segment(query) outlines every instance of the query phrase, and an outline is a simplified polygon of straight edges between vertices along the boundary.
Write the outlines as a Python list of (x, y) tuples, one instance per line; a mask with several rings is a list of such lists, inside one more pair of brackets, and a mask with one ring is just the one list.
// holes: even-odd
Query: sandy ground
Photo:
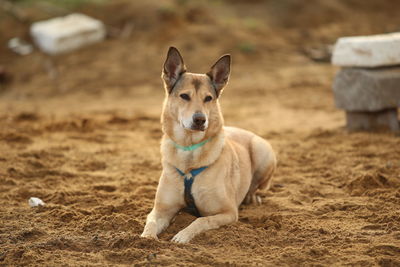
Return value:
[[(229, 266), (400, 266), (400, 138), (390, 133), (347, 133), (344, 128), (344, 114), (334, 106), (331, 90), (331, 81), (336, 69), (329, 64), (312, 61), (305, 53), (311, 47), (325, 47), (341, 35), (378, 33), (399, 30), (400, 17), (395, 15), (400, 6), (390, 1), (309, 1), (307, 6), (301, 1), (223, 1), (199, 3), (185, 1), (147, 2), (121, 1), (96, 7), (81, 7), (82, 11), (104, 20), (112, 33), (105, 42), (62, 56), (49, 57), (37, 52), (22, 58), (2, 48), (1, 64), (13, 78), (0, 86), (0, 266), (107, 266), (124, 265)], [(241, 206), (239, 222), (198, 235), (190, 244), (180, 245), (169, 242), (172, 236), (191, 222), (195, 217), (181, 213), (158, 241), (139, 238), (146, 216), (151, 209), (160, 172), (159, 140), (162, 134), (159, 119), (164, 92), (161, 86), (160, 71), (169, 44), (179, 47), (190, 71), (204, 73), (221, 54), (228, 52), (233, 55), (233, 73), (221, 101), (226, 124), (251, 130), (269, 140), (278, 154), (279, 163), (271, 189), (262, 193), (263, 206)], [(1, 29), (13, 29), (2, 32), (1, 40), (5, 40), (14, 34), (27, 35), (27, 25), (1, 16)], [(28, 199), (33, 196), (39, 197), (47, 203), (45, 207), (29, 208)], [(46, 17), (37, 9), (28, 9), (28, 15), (34, 18)]]

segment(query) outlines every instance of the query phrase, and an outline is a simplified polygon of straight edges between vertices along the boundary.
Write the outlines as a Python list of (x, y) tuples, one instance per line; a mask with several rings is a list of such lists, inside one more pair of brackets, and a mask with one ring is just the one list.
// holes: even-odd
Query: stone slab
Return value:
[(334, 47), (332, 58), (332, 64), (345, 67), (368, 67), (391, 66), (400, 64), (400, 32), (395, 33), (366, 36), (352, 37), (345, 37), (339, 38)]
[(30, 29), (31, 34), (35, 42), (42, 51), (49, 54), (55, 54), (64, 53), (91, 44), (104, 40), (106, 31), (104, 25), (101, 21), (97, 20), (85, 15), (77, 13), (73, 13), (64, 17), (59, 17), (44, 21), (33, 23)]
[(390, 108), (395, 108), (400, 107), (400, 67), (393, 67), (389, 68), (371, 69), (349, 68), (344, 68), (339, 71), (334, 78), (333, 89), (336, 106), (347, 111), (377, 111)]
[(386, 110), (374, 112), (346, 112), (346, 124), (348, 131), (372, 131), (389, 130), (397, 133), (400, 131), (400, 127), (398, 119), (398, 113), (397, 109), (386, 109)]

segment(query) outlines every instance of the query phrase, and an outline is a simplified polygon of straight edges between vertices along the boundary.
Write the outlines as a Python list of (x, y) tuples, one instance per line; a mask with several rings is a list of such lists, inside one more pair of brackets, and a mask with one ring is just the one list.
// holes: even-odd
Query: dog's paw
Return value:
[(145, 238), (149, 238), (153, 239), (158, 240), (158, 239), (157, 235), (144, 232), (140, 235), (140, 237)]
[(246, 195), (246, 196), (243, 202), (246, 205), (262, 205), (262, 200), (260, 196), (256, 194), (251, 194), (253, 195)]
[(187, 234), (183, 229), (182, 231), (178, 232), (171, 240), (172, 242), (184, 244), (184, 243), (188, 243), (192, 238), (191, 236)]
[(258, 205), (262, 205), (262, 198), (258, 195), (256, 195), (256, 197), (255, 201), (257, 204)]

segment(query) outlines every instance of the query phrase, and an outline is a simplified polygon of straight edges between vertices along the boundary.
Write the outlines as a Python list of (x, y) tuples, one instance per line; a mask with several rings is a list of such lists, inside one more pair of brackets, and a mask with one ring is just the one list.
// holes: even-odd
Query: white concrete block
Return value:
[(71, 51), (80, 47), (101, 41), (105, 38), (105, 29), (104, 24), (100, 21), (79, 13), (75, 13), (64, 17), (59, 17), (44, 21), (33, 23), (30, 29), (31, 34), (35, 42), (42, 51), (49, 54), (57, 54)]
[(351, 67), (368, 67), (391, 66), (400, 64), (400, 32), (387, 34), (355, 37), (347, 37), (339, 38), (335, 45), (332, 58), (332, 64), (340, 66)]
[(357, 68), (343, 68), (336, 74), (333, 85), (333, 89), (336, 106), (347, 111), (367, 111), (372, 112), (387, 109), (397, 109), (400, 105), (400, 67), (388, 67), (386, 68), (369, 69)]

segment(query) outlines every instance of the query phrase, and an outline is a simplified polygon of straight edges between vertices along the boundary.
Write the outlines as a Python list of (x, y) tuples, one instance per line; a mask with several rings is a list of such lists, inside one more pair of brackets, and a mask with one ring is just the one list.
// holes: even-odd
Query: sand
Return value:
[[(312, 0), (310, 6), (303, 6), (294, 1), (224, 1), (209, 5), (183, 1), (147, 2), (118, 1), (98, 7), (80, 7), (82, 11), (104, 20), (114, 34), (104, 42), (72, 53), (51, 58), (38, 52), (22, 58), (2, 49), (1, 63), (13, 78), (0, 89), (0, 266), (115, 266), (119, 265), (208, 266), (400, 266), (400, 137), (391, 133), (348, 133), (344, 128), (344, 113), (335, 108), (331, 90), (332, 77), (337, 70), (328, 63), (315, 62), (303, 53), (307, 48), (333, 43), (337, 37), (350, 34), (369, 34), (395, 30), (400, 24), (399, 17), (393, 15), (400, 6), (390, 1), (331, 1), (324, 4)], [(232, 78), (222, 97), (221, 102), (226, 124), (251, 130), (270, 141), (278, 156), (279, 164), (270, 190), (262, 193), (263, 205), (240, 206), (239, 222), (200, 234), (186, 245), (170, 243), (170, 238), (196, 218), (181, 213), (158, 241), (139, 238), (146, 216), (151, 209), (159, 176), (161, 172), (159, 144), (162, 133), (159, 119), (164, 92), (161, 86), (160, 72), (165, 53), (171, 44), (180, 48), (189, 70), (204, 73), (221, 54), (229, 52), (233, 55)], [(15, 30), (3, 32), (2, 40), (16, 32), (27, 33), (27, 25), (5, 18), (0, 25), (13, 25)], [(47, 204), (43, 207), (31, 208), (28, 204), (29, 197), (39, 197)], [(131, 21), (134, 28), (122, 37), (121, 32)], [(29, 9), (34, 18), (44, 16), (36, 9)], [(355, 9), (360, 12), (349, 17)]]

